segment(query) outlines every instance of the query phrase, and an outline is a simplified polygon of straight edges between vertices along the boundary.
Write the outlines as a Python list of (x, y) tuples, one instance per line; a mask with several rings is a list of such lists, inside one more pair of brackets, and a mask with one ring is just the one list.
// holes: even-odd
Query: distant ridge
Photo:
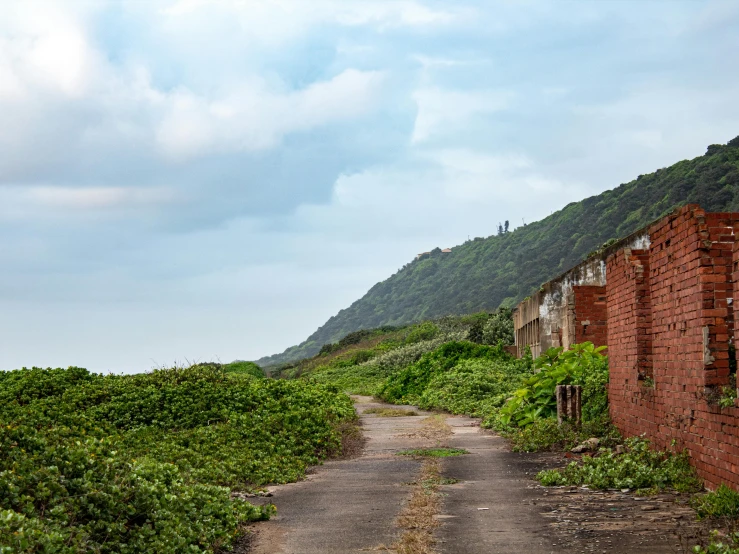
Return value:
[(276, 365), (315, 355), (324, 343), (335, 342), (350, 332), (388, 325), (401, 325), (451, 314), (461, 314), (494, 309), (501, 305), (512, 306), (550, 279), (576, 263), (609, 240), (625, 236), (684, 203), (697, 203), (710, 212), (739, 211), (739, 136), (724, 145), (710, 145), (705, 155), (664, 168), (603, 193), (569, 205), (540, 221), (523, 226), (509, 233), (471, 240), (444, 253), (437, 249), (408, 264), (389, 278), (375, 285), (361, 298), (331, 318), (303, 342), (280, 353), (256, 361), (261, 366)]

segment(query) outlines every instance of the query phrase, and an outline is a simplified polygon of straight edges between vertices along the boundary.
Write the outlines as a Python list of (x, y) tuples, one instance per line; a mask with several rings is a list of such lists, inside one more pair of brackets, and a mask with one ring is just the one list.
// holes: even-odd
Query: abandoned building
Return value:
[(549, 348), (587, 341), (608, 346), (610, 374), (609, 395), (611, 419), (625, 436), (645, 435), (656, 447), (686, 449), (697, 471), (710, 489), (724, 483), (739, 489), (739, 406), (719, 402), (736, 369), (734, 343), (739, 329), (735, 329), (733, 307), (739, 296), (739, 213), (707, 213), (696, 205), (688, 205), (593, 255), (574, 268), (543, 285), (539, 292), (520, 303), (513, 313), (517, 351), (520, 356), (528, 346), (535, 356)]
[(447, 254), (453, 251), (449, 248), (441, 249), (437, 247), (434, 250), (417, 254), (415, 258), (416, 261), (429, 257), (433, 254), (439, 252), (437, 253)]

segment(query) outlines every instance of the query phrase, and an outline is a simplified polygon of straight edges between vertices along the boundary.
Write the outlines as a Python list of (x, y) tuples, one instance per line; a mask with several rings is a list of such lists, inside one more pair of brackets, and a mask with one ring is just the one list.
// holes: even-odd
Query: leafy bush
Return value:
[(388, 376), (394, 372), (404, 369), (417, 361), (425, 354), (433, 351), (450, 340), (447, 336), (437, 338), (406, 345), (387, 351), (366, 364), (377, 366), (378, 370)]
[(496, 345), (499, 343), (506, 345), (514, 344), (515, 340), (514, 335), (514, 327), (511, 308), (502, 306), (493, 313), (489, 313), (485, 311), (461, 317), (461, 320), (471, 325), (465, 339), (480, 344)]
[(555, 390), (558, 385), (579, 385), (583, 387), (582, 395), (583, 419), (586, 421), (595, 419), (607, 411), (607, 388), (608, 376), (607, 357), (601, 354), (605, 347), (595, 347), (590, 341), (580, 344), (572, 345), (568, 351), (561, 347), (549, 349), (533, 362), (539, 372), (524, 381), (524, 387), (517, 390), (501, 410), (501, 421), (505, 424), (513, 422), (520, 427), (525, 427), (538, 419), (551, 417), (556, 414), (556, 405)]
[(494, 359), (482, 358), (463, 359), (447, 371), (436, 374), (429, 382), (419, 400), (419, 406), (425, 409), (440, 409), (456, 414), (464, 414), (475, 417), (487, 417), (501, 407), (514, 389), (522, 383), (523, 379), (531, 375), (531, 366), (524, 360), (506, 359), (502, 357)]
[(739, 517), (739, 493), (722, 484), (718, 487), (716, 491), (697, 496), (692, 501), (692, 505), (698, 514), (699, 518), (707, 518), (724, 517), (735, 518)]
[(246, 374), (261, 378), (265, 377), (263, 369), (256, 364), (257, 363), (246, 361), (235, 361), (223, 366), (224, 370), (228, 373)]
[(437, 337), (440, 331), (438, 327), (434, 323), (427, 321), (413, 327), (411, 331), (407, 336), (405, 340), (405, 344), (414, 344), (423, 341), (428, 341)]
[(457, 365), (460, 361), (468, 359), (489, 359), (512, 360), (500, 347), (493, 347), (475, 344), (470, 342), (455, 342), (445, 343), (433, 351), (423, 355), (419, 361), (390, 376), (379, 392), (379, 396), (388, 402), (407, 403), (418, 402), (432, 379)]
[(514, 330), (514, 325), (512, 316), (512, 312), (510, 308), (500, 308), (485, 324), (483, 328), (482, 337), (484, 344), (495, 345), (501, 343), (504, 345), (512, 345), (515, 343)]
[(696, 477), (694, 469), (690, 466), (687, 454), (656, 451), (650, 449), (650, 441), (638, 438), (626, 439), (627, 452), (619, 455), (608, 449), (603, 449), (598, 457), (585, 456), (581, 463), (572, 462), (562, 470), (546, 470), (539, 473), (536, 478), (545, 486), (562, 485), (587, 485), (597, 489), (625, 488), (634, 489), (659, 489), (670, 488), (680, 491), (692, 491), (700, 489), (700, 482)]
[(381, 389), (388, 377), (394, 373), (403, 369), (418, 360), (424, 354), (434, 350), (447, 341), (446, 336), (403, 345), (379, 354), (375, 357), (367, 361), (361, 361), (361, 357), (354, 356), (349, 360), (342, 362), (335, 362), (329, 365), (317, 367), (308, 374), (309, 378), (318, 382), (331, 384), (346, 392), (354, 394), (375, 395)]
[(371, 396), (375, 394), (387, 378), (388, 373), (379, 366), (372, 363), (366, 364), (319, 367), (308, 375), (309, 380), (319, 383), (330, 384), (340, 390), (353, 394), (367, 395)]
[(231, 544), (242, 522), (269, 517), (274, 507), (257, 507), (231, 497), (231, 488), (246, 489), (267, 483), (299, 479), (307, 466), (341, 449), (340, 425), (355, 418), (351, 400), (330, 387), (315, 384), (257, 379), (250, 374), (230, 373), (220, 364), (203, 364), (194, 367), (155, 371), (145, 375), (96, 375), (79, 368), (19, 370), (0, 374), (0, 542), (7, 552), (44, 552), (157, 553), (206, 552)]

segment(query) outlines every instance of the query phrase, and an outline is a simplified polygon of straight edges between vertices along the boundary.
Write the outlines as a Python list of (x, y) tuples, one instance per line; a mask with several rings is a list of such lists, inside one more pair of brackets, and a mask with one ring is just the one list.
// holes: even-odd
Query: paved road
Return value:
[[(629, 495), (565, 489), (543, 490), (532, 478), (553, 456), (510, 453), (503, 439), (480, 429), (478, 420), (452, 416), (445, 418), (455, 433), (444, 441), (447, 446), (467, 449), (471, 454), (443, 459), (443, 477), (458, 479), (460, 483), (439, 487), (444, 496), (442, 511), (437, 517), (441, 524), (435, 531), (436, 551), (441, 554), (539, 553), (543, 554), (593, 552), (615, 554), (656, 554), (687, 551), (676, 544), (675, 521), (694, 518), (688, 507), (676, 507), (675, 499), (647, 500)], [(256, 537), (250, 545), (249, 554), (348, 554), (392, 551), (387, 548), (400, 536), (395, 521), (411, 491), (409, 484), (418, 476), (420, 462), (397, 454), (399, 450), (428, 446), (428, 441), (411, 435), (422, 427), (423, 417), (382, 417), (362, 413), (369, 408), (390, 406), (361, 397), (356, 405), (367, 441), (363, 454), (355, 459), (328, 462), (321, 466), (304, 481), (272, 488), (274, 496), (263, 501), (272, 501), (278, 508), (278, 515), (270, 521), (255, 525)], [(652, 502), (654, 510), (645, 515), (645, 502)]]
[(539, 470), (537, 458), (509, 452), (503, 439), (490, 433), (482, 432), (473, 419), (464, 417), (449, 417), (446, 422), (453, 427), (454, 435), (448, 442), (449, 446), (469, 450), (469, 455), (444, 459), (444, 477), (460, 480), (458, 484), (444, 487), (445, 496), (442, 517), (445, 523), (437, 533), (439, 551), (445, 553), (488, 553), (561, 552), (568, 551), (554, 539), (548, 522), (534, 503), (542, 492), (532, 486), (532, 476)]
[[(423, 417), (400, 417), (382, 418), (375, 415), (362, 415), (367, 408), (388, 406), (363, 398), (356, 404), (368, 442), (361, 457), (349, 460), (327, 462), (303, 482), (273, 488), (272, 502), (278, 507), (278, 517), (257, 526), (257, 538), (250, 551), (254, 554), (345, 554), (384, 550), (383, 546), (390, 546), (399, 535), (394, 522), (410, 492), (408, 484), (414, 480), (420, 468), (420, 462), (395, 454), (400, 450), (428, 445), (423, 439), (408, 436), (420, 428)], [(522, 548), (543, 545), (548, 534), (547, 521), (534, 510), (520, 501), (531, 492), (520, 484), (526, 476), (520, 468), (507, 468), (503, 446), (498, 438), (482, 432), (473, 419), (450, 417), (446, 419), (453, 429), (455, 435), (446, 442), (471, 451), (470, 455), (444, 460), (444, 476), (462, 479), (460, 484), (441, 487), (447, 496), (440, 519), (443, 523), (438, 534), (440, 551), (454, 553), (523, 552)], [(548, 545), (536, 552), (564, 552)], [(497, 458), (490, 460), (490, 453), (495, 453)]]
[(421, 464), (408, 457), (395, 455), (402, 449), (422, 446), (422, 440), (401, 436), (418, 430), (422, 417), (401, 417), (381, 418), (374, 415), (361, 415), (367, 408), (387, 407), (362, 397), (356, 405), (367, 442), (362, 455), (355, 459), (327, 462), (302, 482), (271, 488), (274, 496), (268, 499), (278, 507), (278, 515), (270, 520), (257, 526), (257, 538), (250, 553), (259, 554), (342, 554), (366, 552), (382, 545), (392, 545), (397, 535), (394, 521), (409, 493), (408, 483), (414, 480)]

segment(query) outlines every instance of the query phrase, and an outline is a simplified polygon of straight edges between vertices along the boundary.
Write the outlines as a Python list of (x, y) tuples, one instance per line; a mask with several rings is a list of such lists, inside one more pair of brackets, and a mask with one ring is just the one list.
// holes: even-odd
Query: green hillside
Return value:
[(450, 314), (461, 314), (494, 309), (501, 305), (512, 306), (548, 280), (572, 266), (610, 239), (623, 237), (685, 203), (697, 203), (709, 211), (739, 211), (739, 136), (725, 145), (710, 145), (705, 155), (664, 168), (603, 193), (569, 205), (541, 221), (521, 227), (512, 232), (468, 241), (446, 253), (436, 250), (424, 259), (411, 262), (388, 279), (375, 285), (360, 299), (331, 318), (305, 341), (279, 354), (257, 360), (260, 365), (274, 365), (315, 355), (323, 344), (334, 342), (353, 331), (390, 325), (396, 326)]

